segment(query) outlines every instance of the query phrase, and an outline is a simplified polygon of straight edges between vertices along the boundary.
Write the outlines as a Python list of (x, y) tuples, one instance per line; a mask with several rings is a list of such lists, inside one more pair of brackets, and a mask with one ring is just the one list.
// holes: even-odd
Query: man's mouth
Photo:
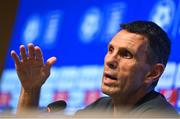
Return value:
[(113, 75), (105, 73), (104, 72), (104, 75), (107, 79), (116, 80), (118, 79)]

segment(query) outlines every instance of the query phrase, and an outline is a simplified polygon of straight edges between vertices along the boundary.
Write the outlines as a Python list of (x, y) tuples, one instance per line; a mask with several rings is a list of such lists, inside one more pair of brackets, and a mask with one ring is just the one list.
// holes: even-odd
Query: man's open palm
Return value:
[(31, 43), (29, 43), (28, 46), (28, 53), (27, 53), (25, 48), (23, 44), (22, 46), (21, 44), (20, 49), (21, 60), (15, 51), (11, 51), (11, 55), (15, 63), (16, 70), (22, 86), (26, 91), (31, 90), (37, 88), (41, 88), (41, 87), (46, 80), (50, 74), (50, 69), (53, 63), (54, 64), (56, 60), (56, 57), (52, 57), (47, 60), (45, 64), (44, 62), (43, 55), (41, 49), (37, 46), (35, 46)]

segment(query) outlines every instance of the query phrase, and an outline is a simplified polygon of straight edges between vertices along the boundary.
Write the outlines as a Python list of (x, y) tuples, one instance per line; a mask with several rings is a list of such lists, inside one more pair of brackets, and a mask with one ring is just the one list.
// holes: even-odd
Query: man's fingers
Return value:
[(28, 47), (29, 59), (35, 59), (35, 54), (34, 56), (35, 52), (34, 46), (31, 42), (30, 44), (29, 42)]
[(35, 46), (34, 50), (35, 48), (36, 60), (37, 60), (41, 62), (43, 65), (44, 61), (43, 56), (41, 49), (37, 46)]
[(13, 49), (11, 52), (11, 55), (16, 65), (19, 65), (20, 64), (20, 60), (18, 55), (17, 54)]
[(27, 61), (26, 49), (25, 49), (24, 45), (21, 45), (20, 48), (20, 54), (22, 58), (23, 61)]
[(56, 57), (52, 57), (48, 59), (46, 63), (46, 65), (48, 68), (52, 68), (50, 67), (56, 62), (57, 58)]

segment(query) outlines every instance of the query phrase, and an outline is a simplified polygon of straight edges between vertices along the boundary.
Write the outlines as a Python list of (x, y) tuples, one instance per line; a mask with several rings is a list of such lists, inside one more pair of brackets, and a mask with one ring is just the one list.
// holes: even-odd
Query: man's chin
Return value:
[(111, 97), (117, 96), (119, 93), (120, 92), (116, 89), (110, 87), (102, 86), (102, 92), (105, 94), (110, 96)]

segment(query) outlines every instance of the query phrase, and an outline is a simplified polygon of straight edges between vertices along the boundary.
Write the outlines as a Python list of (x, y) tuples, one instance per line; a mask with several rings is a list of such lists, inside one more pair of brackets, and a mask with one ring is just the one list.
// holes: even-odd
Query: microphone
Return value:
[(61, 111), (65, 109), (67, 105), (65, 101), (61, 100), (57, 101), (56, 101), (49, 104), (48, 104), (47, 108), (48, 106), (47, 111), (48, 113), (49, 111), (49, 113)]

